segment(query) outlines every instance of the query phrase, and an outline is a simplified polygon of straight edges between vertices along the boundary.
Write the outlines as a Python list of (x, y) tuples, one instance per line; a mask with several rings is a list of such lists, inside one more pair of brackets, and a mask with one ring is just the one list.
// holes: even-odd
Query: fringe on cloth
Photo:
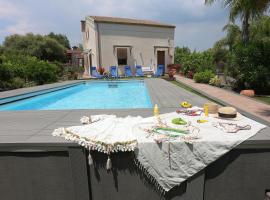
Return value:
[(90, 139), (85, 137), (81, 137), (77, 134), (70, 131), (65, 128), (58, 128), (51, 134), (54, 136), (58, 136), (63, 137), (67, 140), (75, 142), (82, 146), (86, 148), (90, 151), (91, 150), (95, 150), (104, 153), (108, 154), (112, 152), (117, 152), (121, 151), (124, 152), (129, 151), (133, 151), (137, 148), (137, 144), (138, 144), (137, 140), (132, 140), (124, 142), (106, 143), (105, 143), (101, 141)]
[(89, 166), (93, 165), (93, 160), (89, 149), (88, 158), (88, 162)]
[(143, 172), (149, 182), (154, 185), (157, 190), (160, 194), (164, 196), (167, 192), (158, 182), (148, 171), (139, 161), (135, 156), (134, 154), (134, 162), (136, 166), (137, 166), (139, 170)]

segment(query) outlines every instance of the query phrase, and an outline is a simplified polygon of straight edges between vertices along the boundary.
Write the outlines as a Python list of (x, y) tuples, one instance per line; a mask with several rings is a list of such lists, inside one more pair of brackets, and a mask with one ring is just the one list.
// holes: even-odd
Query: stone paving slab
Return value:
[(226, 105), (230, 105), (237, 108), (248, 115), (248, 116), (252, 118), (251, 114), (252, 115), (262, 120), (261, 122), (262, 122), (269, 126), (270, 122), (270, 105), (251, 99), (253, 98), (246, 97), (224, 89), (212, 86), (211, 86), (207, 84), (196, 83), (194, 80), (190, 79), (177, 75), (176, 80), (188, 86), (202, 94), (220, 102), (221, 102)]
[[(134, 116), (139, 116), (148, 117), (153, 115), (153, 109), (114, 109), (106, 110), (100, 109), (98, 110), (75, 110), (33, 111), (0, 111), (0, 146), (13, 146), (17, 145), (22, 146), (24, 145), (28, 147), (31, 146), (72, 146), (77, 144), (67, 141), (62, 138), (52, 136), (51, 134), (55, 128), (66, 126), (80, 125), (79, 117), (98, 114), (114, 114), (120, 117), (124, 117), (129, 115)], [(145, 79), (151, 98), (153, 104), (157, 103), (160, 107), (160, 113), (174, 112), (181, 101), (188, 100), (194, 105), (202, 106), (208, 100), (185, 90), (173, 84), (161, 79)], [(257, 134), (245, 142), (244, 144), (251, 145), (257, 144), (270, 146), (270, 128), (268, 127)]]

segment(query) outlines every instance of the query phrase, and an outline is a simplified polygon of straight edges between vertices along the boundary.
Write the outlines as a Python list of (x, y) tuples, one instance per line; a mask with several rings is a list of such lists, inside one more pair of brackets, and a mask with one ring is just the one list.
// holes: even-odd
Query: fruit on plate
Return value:
[(173, 120), (172, 118), (172, 123), (178, 125), (185, 125), (188, 123), (186, 121), (181, 118), (174, 118)]
[(190, 102), (184, 101), (181, 103), (181, 107), (186, 108), (191, 108), (192, 106), (192, 104), (188, 103)]

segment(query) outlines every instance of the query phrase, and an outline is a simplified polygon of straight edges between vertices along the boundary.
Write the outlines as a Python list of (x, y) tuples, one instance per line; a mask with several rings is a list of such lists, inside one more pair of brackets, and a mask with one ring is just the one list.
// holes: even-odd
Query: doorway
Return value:
[(158, 50), (157, 53), (157, 66), (162, 65), (163, 65), (163, 74), (164, 76), (165, 68), (165, 51), (163, 50), (164, 51)]
[(118, 66), (125, 65), (127, 65), (128, 54), (127, 53), (127, 48), (117, 48), (117, 58)]
[(165, 51), (157, 51), (157, 65), (165, 65)]

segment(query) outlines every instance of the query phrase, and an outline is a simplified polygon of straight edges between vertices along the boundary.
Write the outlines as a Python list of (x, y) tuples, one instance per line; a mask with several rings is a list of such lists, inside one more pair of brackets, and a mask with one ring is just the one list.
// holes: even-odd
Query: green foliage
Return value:
[(0, 64), (0, 86), (1, 90), (13, 89), (23, 87), (26, 82), (33, 81), (37, 84), (41, 84), (53, 82), (57, 81), (57, 73), (58, 67), (54, 64), (49, 63), (46, 61), (41, 61), (34, 57), (29, 56), (17, 55), (11, 54), (13, 55), (8, 55), (2, 56), (2, 64)]
[[(242, 40), (246, 45), (249, 41), (249, 26), (250, 26), (249, 22), (260, 17), (266, 12), (267, 12), (270, 6), (270, 0), (223, 0), (223, 3), (224, 7), (228, 7), (229, 9), (229, 17), (230, 21), (234, 23), (235, 19), (239, 17), (242, 21)], [(216, 0), (205, 0), (205, 3), (210, 5)]]
[(36, 82), (39, 85), (47, 83), (55, 82), (57, 79), (57, 66), (44, 61), (36, 61), (38, 62), (34, 65), (31, 65), (30, 69), (29, 67), (29, 79)]
[(185, 75), (188, 74), (189, 71), (195, 72), (199, 72), (207, 70), (209, 70), (213, 71), (214, 69), (213, 60), (213, 56), (211, 51), (195, 52), (197, 51), (191, 52), (189, 48), (184, 47), (182, 48), (176, 47), (175, 52), (175, 63), (179, 63), (181, 66), (181, 70)]
[(31, 33), (29, 33), (25, 35), (18, 35), (16, 34), (6, 37), (3, 44), (4, 52), (3, 54), (16, 54), (32, 56), (36, 57), (39, 59), (43, 60), (54, 61), (65, 62), (66, 60), (66, 56), (65, 52), (66, 48), (54, 38), (47, 36), (35, 35)]
[(200, 83), (209, 83), (210, 79), (214, 77), (216, 75), (210, 70), (206, 70), (201, 72), (197, 72), (194, 74), (194, 78), (195, 82)]
[(70, 43), (66, 35), (60, 34), (56, 34), (52, 32), (50, 32), (47, 36), (53, 39), (54, 39), (63, 46), (68, 49), (70, 49)]
[(23, 79), (19, 77), (14, 77), (16, 78), (12, 78), (8, 83), (9, 83), (8, 87), (11, 89), (15, 89), (24, 87), (25, 82), (24, 79)]
[(221, 82), (219, 78), (217, 77), (219, 76), (214, 76), (216, 77), (211, 78), (209, 82), (209, 84), (213, 86), (220, 87), (221, 86)]
[(234, 49), (232, 55), (231, 65), (236, 67), (238, 72), (236, 76), (236, 83), (234, 87), (237, 91), (244, 89), (254, 89), (257, 94), (269, 94), (270, 88), (270, 39), (266, 40), (257, 40), (251, 41), (247, 46), (240, 42)]

